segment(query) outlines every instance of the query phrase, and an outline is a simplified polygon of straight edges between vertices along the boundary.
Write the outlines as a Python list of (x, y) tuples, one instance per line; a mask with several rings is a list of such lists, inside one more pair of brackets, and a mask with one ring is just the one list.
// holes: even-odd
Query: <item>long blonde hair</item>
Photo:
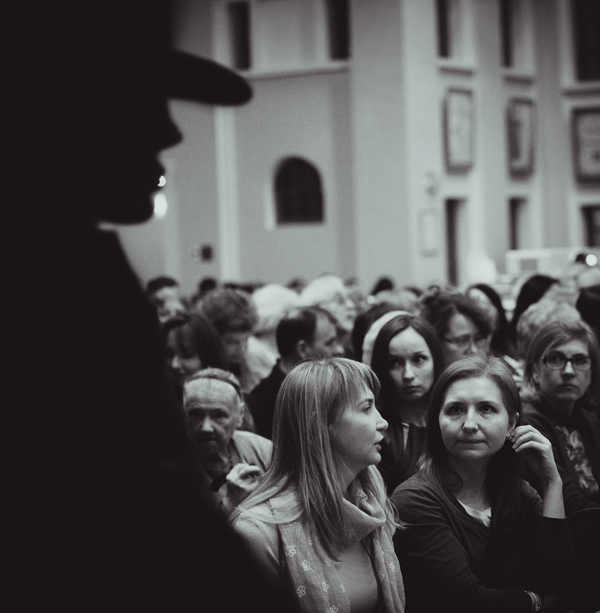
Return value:
[[(344, 409), (357, 400), (365, 386), (377, 397), (380, 385), (373, 371), (366, 365), (343, 358), (330, 358), (325, 360), (311, 360), (300, 363), (286, 376), (277, 398), (274, 417), (273, 449), (270, 467), (258, 487), (238, 509), (232, 518), (240, 516), (257, 519), (269, 523), (284, 523), (301, 519), (321, 544), (325, 554), (336, 559), (341, 548), (343, 531), (343, 500), (345, 492), (339, 478), (341, 460), (330, 427)], [(375, 466), (370, 466), (357, 475), (360, 480), (386, 511), (388, 519), (386, 528), (393, 532), (396, 526), (393, 508), (387, 498), (383, 479)], [(268, 510), (256, 508), (271, 498), (286, 491), (296, 492), (295, 506), (286, 510), (284, 516), (275, 517)]]

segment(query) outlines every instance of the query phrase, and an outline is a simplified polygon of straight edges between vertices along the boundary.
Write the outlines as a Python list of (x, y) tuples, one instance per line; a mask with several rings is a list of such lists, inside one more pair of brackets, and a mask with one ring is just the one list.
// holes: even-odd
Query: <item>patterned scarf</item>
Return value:
[[(306, 613), (322, 612), (327, 613), (350, 613), (350, 602), (344, 586), (341, 581), (334, 561), (322, 557), (318, 552), (308, 530), (300, 521), (277, 525), (280, 531), (288, 577), (291, 587), (295, 591), (302, 611)], [(355, 480), (349, 490), (352, 503), (347, 500), (343, 501), (345, 539), (348, 545), (371, 535), (373, 545), (374, 563), (383, 595), (386, 613), (404, 613), (404, 589), (402, 577), (390, 533), (384, 527), (386, 520), (385, 512), (372, 494), (363, 490), (359, 481)], [(290, 498), (294, 493), (272, 498), (270, 502), (273, 512), (277, 518), (278, 513), (290, 508)]]

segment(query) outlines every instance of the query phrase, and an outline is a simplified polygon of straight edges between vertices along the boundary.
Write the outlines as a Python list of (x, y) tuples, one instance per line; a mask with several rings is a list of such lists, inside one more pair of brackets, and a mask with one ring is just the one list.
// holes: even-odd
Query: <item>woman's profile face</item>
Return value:
[(431, 352), (424, 338), (413, 327), (409, 327), (399, 333), (391, 339), (388, 350), (388, 365), (390, 377), (394, 386), (395, 398), (401, 401), (408, 402), (422, 399), (430, 390), (434, 381), (434, 365)]
[(486, 377), (478, 377), (458, 380), (448, 386), (438, 418), (442, 439), (451, 459), (460, 464), (471, 463), (486, 464), (504, 445), (507, 434), (516, 424), (518, 417), (516, 413), (511, 417), (503, 399), (500, 389), (494, 381)]
[(349, 405), (343, 408), (330, 427), (330, 434), (342, 465), (344, 465), (355, 475), (371, 465), (378, 464), (381, 460), (381, 448), (380, 444), (383, 439), (383, 431), (389, 426), (375, 406), (375, 400), (372, 391), (363, 385)]
[(181, 386), (187, 377), (202, 369), (202, 364), (198, 355), (182, 348), (177, 337), (177, 329), (172, 329), (167, 336), (167, 360), (168, 366), (174, 377)]
[(561, 405), (570, 406), (585, 394), (591, 383), (592, 376), (591, 363), (588, 344), (580, 339), (574, 339), (565, 343), (551, 347), (545, 351), (542, 357), (533, 367), (533, 379), (542, 394), (553, 401), (559, 407)]

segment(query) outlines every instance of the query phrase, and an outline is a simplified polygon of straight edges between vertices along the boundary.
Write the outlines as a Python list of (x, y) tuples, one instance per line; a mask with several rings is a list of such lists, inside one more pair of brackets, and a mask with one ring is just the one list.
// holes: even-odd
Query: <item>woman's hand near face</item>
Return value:
[(539, 479), (544, 489), (543, 496), (544, 503), (543, 515), (549, 517), (564, 518), (565, 514), (562, 493), (562, 482), (555, 461), (550, 441), (531, 425), (517, 426), (511, 438), (514, 450), (523, 456), (524, 460)]

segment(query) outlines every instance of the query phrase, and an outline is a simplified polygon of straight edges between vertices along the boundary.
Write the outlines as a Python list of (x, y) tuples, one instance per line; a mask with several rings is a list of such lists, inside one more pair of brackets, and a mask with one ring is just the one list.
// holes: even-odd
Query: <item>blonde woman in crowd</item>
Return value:
[(393, 550), (392, 536), (396, 528), (393, 511), (387, 499), (383, 481), (375, 465), (381, 460), (380, 446), (387, 423), (380, 415), (375, 404), (380, 382), (368, 366), (342, 358), (331, 358), (326, 360), (302, 362), (287, 375), (278, 396), (274, 422), (274, 444), (271, 465), (262, 482), (234, 515), (234, 526), (245, 538), (273, 578), (287, 584), (295, 593), (303, 612), (326, 611), (345, 613), (388, 613), (404, 611), (404, 589), (398, 561)]

